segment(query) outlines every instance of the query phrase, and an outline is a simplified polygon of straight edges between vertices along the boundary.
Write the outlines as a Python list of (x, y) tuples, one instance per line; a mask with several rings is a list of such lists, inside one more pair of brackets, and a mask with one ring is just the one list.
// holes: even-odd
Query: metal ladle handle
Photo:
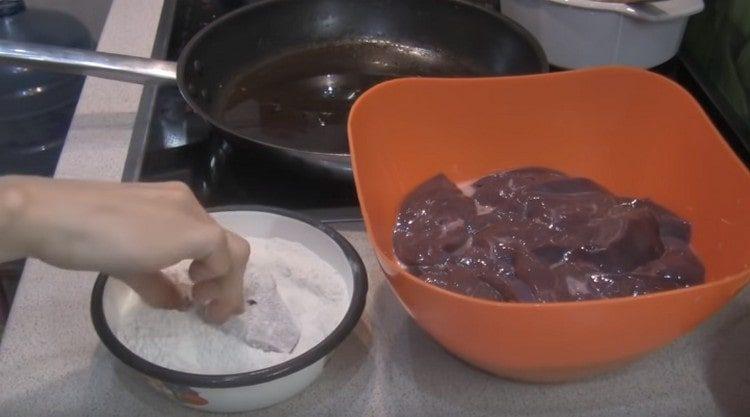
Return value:
[(0, 40), (0, 63), (9, 63), (27, 67), (55, 72), (77, 74), (128, 82), (144, 84), (150, 82), (176, 82), (176, 63), (173, 62), (78, 49), (3, 40)]

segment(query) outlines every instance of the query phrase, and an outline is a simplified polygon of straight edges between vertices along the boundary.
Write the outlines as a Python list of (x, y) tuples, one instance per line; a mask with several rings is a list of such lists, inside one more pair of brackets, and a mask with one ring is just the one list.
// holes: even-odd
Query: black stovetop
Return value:
[[(150, 86), (145, 89), (124, 174), (124, 180), (156, 181), (173, 180), (183, 181), (192, 188), (201, 202), (208, 207), (238, 204), (259, 204), (292, 209), (326, 221), (360, 220), (361, 216), (353, 183), (308, 174), (293, 172), (264, 158), (263, 154), (239, 150), (191, 111), (174, 86)], [(232, 10), (258, 0), (166, 0), (152, 55), (157, 58), (176, 60), (181, 50), (194, 34), (216, 18)], [(750, 161), (746, 146), (731, 131), (680, 59), (676, 58), (653, 70), (673, 79), (688, 89), (701, 103), (733, 147), (746, 162)]]
[[(212, 128), (191, 111), (175, 86), (153, 86), (148, 89), (140, 108), (138, 125), (135, 130), (125, 179), (148, 181), (178, 180), (188, 184), (202, 203), (208, 207), (238, 204), (255, 204), (287, 208), (327, 221), (357, 220), (361, 219), (354, 184), (350, 181), (343, 181), (309, 173), (290, 170), (265, 158), (263, 154), (237, 148), (217, 130)], [(221, 15), (253, 1), (225, 0), (166, 1), (154, 49), (154, 57), (176, 61), (182, 48), (196, 32)]]

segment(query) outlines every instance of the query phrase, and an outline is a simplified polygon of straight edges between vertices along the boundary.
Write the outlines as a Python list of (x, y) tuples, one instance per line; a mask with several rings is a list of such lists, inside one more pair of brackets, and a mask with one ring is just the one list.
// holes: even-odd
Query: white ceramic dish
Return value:
[(603, 65), (626, 65), (649, 68), (662, 64), (673, 57), (679, 49), (689, 16), (704, 10), (703, 0), (668, 0), (651, 3), (635, 4), (611, 3), (588, 0), (501, 0), (502, 13), (529, 30), (542, 45), (551, 64), (564, 68), (579, 68)]
[(187, 406), (211, 412), (235, 412), (259, 409), (284, 401), (302, 391), (320, 375), (330, 354), (351, 331), (358, 321), (364, 308), (367, 289), (367, 282), (365, 269), (359, 256), (350, 244), (334, 230), (317, 222), (287, 211), (258, 207), (229, 207), (215, 210), (212, 215), (223, 226), (241, 235), (265, 238), (277, 237), (301, 243), (330, 264), (344, 279), (350, 298), (349, 307), (343, 319), (329, 336), (313, 348), (290, 360), (268, 368), (245, 373), (226, 375), (203, 375), (180, 372), (164, 368), (140, 358), (118, 341), (113, 332), (120, 324), (122, 313), (136, 295), (128, 286), (102, 275), (98, 278), (92, 293), (91, 312), (94, 326), (103, 343), (113, 355), (145, 377), (144, 381), (163, 393)]

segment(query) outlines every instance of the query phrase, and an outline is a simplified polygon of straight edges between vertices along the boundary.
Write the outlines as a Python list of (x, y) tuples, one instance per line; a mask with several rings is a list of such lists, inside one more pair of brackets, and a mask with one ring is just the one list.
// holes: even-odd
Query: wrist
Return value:
[(0, 177), (0, 235), (2, 238), (0, 241), (0, 261), (10, 260), (27, 256), (24, 240), (23, 231), (19, 224), (22, 220), (27, 209), (28, 201), (27, 191), (24, 185), (23, 177), (11, 176)]

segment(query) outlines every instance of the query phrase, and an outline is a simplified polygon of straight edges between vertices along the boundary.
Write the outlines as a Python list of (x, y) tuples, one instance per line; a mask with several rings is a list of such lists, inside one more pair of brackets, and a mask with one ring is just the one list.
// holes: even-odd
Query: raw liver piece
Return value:
[(691, 230), (688, 222), (650, 200), (617, 197), (590, 179), (569, 177), (557, 171), (533, 167), (488, 175), (470, 185), (465, 193), (443, 175), (436, 176), (415, 189), (403, 202), (393, 237), (395, 254), (413, 273), (433, 284), (462, 294), (499, 301), (542, 302), (576, 301), (613, 297), (632, 296), (696, 285), (704, 281), (704, 267), (689, 247)]

